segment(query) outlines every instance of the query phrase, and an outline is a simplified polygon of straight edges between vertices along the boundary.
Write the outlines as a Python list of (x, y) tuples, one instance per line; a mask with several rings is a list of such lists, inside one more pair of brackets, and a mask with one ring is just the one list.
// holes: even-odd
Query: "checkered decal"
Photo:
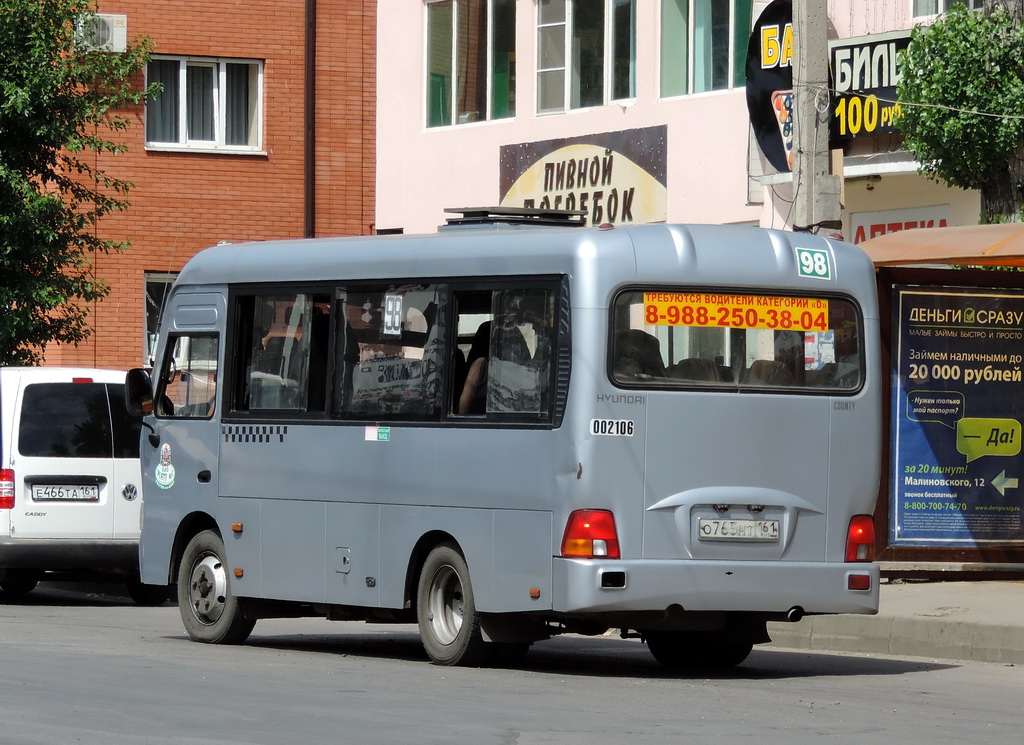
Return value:
[(288, 429), (287, 425), (222, 425), (222, 431), (224, 442), (243, 443), (269, 443), (276, 442), (283, 443)]

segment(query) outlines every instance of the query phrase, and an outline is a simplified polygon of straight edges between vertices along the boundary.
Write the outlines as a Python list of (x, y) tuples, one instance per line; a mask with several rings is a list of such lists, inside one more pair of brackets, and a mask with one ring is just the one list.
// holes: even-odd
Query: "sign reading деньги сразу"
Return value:
[(918, 287), (901, 285), (894, 288), (894, 339), (892, 399), (891, 545), (966, 546), (1024, 543), (1021, 513), (1024, 496), (1019, 483), (1024, 471), (1021, 422), (1024, 415), (1022, 388), (1022, 360), (1024, 356), (1024, 291)]

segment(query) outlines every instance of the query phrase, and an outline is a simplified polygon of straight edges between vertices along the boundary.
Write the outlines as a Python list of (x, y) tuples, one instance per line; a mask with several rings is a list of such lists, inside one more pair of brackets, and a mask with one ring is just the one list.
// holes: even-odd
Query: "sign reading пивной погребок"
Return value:
[(1019, 482), (1024, 470), (1022, 454), (1022, 360), (1024, 356), (1024, 291), (896, 286), (895, 295), (892, 417), (891, 540), (892, 545), (968, 546), (1024, 543), (1020, 509), (1024, 500)]

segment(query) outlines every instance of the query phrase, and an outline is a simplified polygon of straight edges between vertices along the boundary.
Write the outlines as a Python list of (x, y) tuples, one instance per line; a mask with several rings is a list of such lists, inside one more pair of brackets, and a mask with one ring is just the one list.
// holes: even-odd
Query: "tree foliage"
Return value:
[(914, 28), (909, 46), (901, 56), (901, 79), (897, 90), (902, 109), (896, 124), (905, 136), (905, 146), (916, 154), (926, 175), (956, 187), (981, 190), (983, 221), (1019, 221), (1024, 197), (1024, 34), (1019, 13), (990, 6), (984, 14), (973, 12), (958, 3), (931, 25)]
[(92, 255), (125, 249), (128, 243), (98, 238), (96, 226), (102, 216), (128, 208), (129, 182), (109, 175), (95, 166), (96, 153), (121, 153), (126, 147), (114, 140), (131, 125), (122, 109), (143, 100), (138, 74), (148, 59), (151, 46), (147, 39), (130, 42), (126, 53), (93, 52), (76, 42), (75, 22), (96, 12), (94, 0), (0, 0), (0, 364), (37, 363), (49, 342), (78, 344), (88, 336), (88, 304), (110, 292), (102, 279), (93, 276)]

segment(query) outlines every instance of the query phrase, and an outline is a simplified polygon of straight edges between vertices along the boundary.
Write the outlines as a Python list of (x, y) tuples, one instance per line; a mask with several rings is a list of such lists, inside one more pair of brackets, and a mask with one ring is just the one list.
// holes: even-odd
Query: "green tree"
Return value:
[(148, 59), (152, 44), (147, 39), (131, 41), (124, 53), (99, 52), (76, 40), (76, 26), (97, 12), (93, 0), (0, 0), (0, 364), (29, 364), (39, 362), (48, 342), (79, 344), (91, 333), (87, 321), (89, 304), (110, 292), (103, 280), (93, 275), (92, 255), (126, 249), (127, 242), (100, 239), (96, 227), (101, 216), (128, 208), (127, 194), (132, 185), (95, 167), (96, 153), (121, 153), (126, 147), (113, 140), (131, 125), (123, 110), (143, 99), (139, 73)]
[(963, 5), (955, 5), (931, 25), (914, 28), (909, 47), (901, 56), (901, 79), (897, 90), (902, 109), (896, 124), (905, 136), (905, 147), (915, 153), (926, 175), (956, 187), (981, 190), (982, 222), (1020, 221), (1024, 204), (1024, 27), (1020, 22), (1024, 11), (1024, 0), (1008, 0), (1000, 3), (986, 2), (984, 13), (972, 12)]

